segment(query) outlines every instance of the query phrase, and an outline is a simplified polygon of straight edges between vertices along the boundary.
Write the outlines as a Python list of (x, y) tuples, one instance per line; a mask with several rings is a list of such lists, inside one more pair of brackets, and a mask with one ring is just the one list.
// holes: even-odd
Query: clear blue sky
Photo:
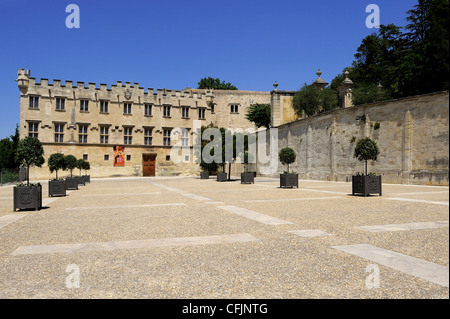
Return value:
[[(183, 89), (187, 87), (195, 87), (201, 78), (209, 76), (230, 82), (242, 90), (271, 91), (275, 80), (279, 83), (278, 90), (297, 90), (306, 82), (310, 83), (315, 80), (318, 67), (323, 71), (322, 78), (329, 82), (353, 61), (354, 55), (363, 38), (376, 30), (366, 28), (366, 6), (373, 3), (380, 7), (381, 24), (393, 23), (399, 26), (405, 26), (406, 11), (412, 9), (418, 0), (384, 0), (306, 1), (296, 0), (260, 1), (176, 0), (153, 1), (53, 0), (0, 0), (0, 139), (12, 135), (19, 120), (19, 92), (15, 80), (19, 68), (31, 69), (31, 77), (54, 79), (114, 84), (118, 81), (137, 82), (145, 88)], [(66, 17), (70, 14), (65, 12), (66, 6), (72, 3), (80, 7), (80, 29), (68, 29), (65, 24)]]

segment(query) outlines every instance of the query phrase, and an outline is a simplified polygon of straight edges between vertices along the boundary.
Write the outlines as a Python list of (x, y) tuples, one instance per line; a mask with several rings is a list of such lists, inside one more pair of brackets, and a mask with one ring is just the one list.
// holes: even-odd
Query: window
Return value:
[(80, 100), (80, 112), (88, 112), (88, 107), (89, 101), (87, 100)]
[(100, 113), (108, 113), (108, 103), (109, 105), (108, 101), (100, 101)]
[(83, 154), (83, 160), (87, 161), (88, 159), (88, 154)]
[(211, 113), (215, 113), (214, 110), (214, 104), (211, 104)]
[(240, 105), (235, 104), (231, 104), (230, 107), (230, 112), (233, 113), (238, 113), (238, 106)]
[(61, 143), (63, 142), (64, 132), (64, 124), (57, 123), (53, 124), (55, 125), (54, 129), (55, 131), (54, 135), (54, 139), (55, 143)]
[(38, 138), (38, 130), (39, 122), (28, 122), (28, 128), (29, 128), (28, 132), (28, 136)]
[(182, 118), (189, 118), (189, 107), (182, 107)]
[(129, 103), (124, 103), (124, 109), (123, 113), (126, 114), (131, 114), (131, 105), (133, 104)]
[(189, 131), (186, 129), (182, 129), (182, 146), (189, 146)]
[(107, 161), (109, 161), (109, 155), (107, 154), (104, 155), (104, 160)]
[(147, 116), (152, 116), (152, 105), (150, 104), (145, 104), (145, 111), (144, 115)]
[(29, 99), (29, 108), (36, 109), (38, 109), (39, 105), (39, 97), (37, 96), (30, 96)]
[(170, 155), (166, 155), (166, 161), (170, 161)]
[(88, 125), (86, 124), (79, 124), (79, 129), (78, 127), (79, 133), (79, 143), (87, 143), (87, 139)]
[(124, 144), (128, 145), (132, 144), (132, 127), (124, 127)]
[(205, 110), (207, 109), (203, 108), (199, 108), (198, 110), (199, 114), (198, 112), (199, 118), (198, 116), (199, 120), (204, 119), (205, 119)]
[(103, 144), (108, 144), (109, 131), (109, 127), (107, 126), (100, 126), (100, 143)]
[(170, 117), (170, 108), (172, 107), (168, 106), (163, 106), (163, 116), (166, 117)]
[(144, 128), (144, 144), (147, 145), (152, 145), (152, 130), (154, 129), (150, 128)]
[(56, 98), (56, 110), (62, 111), (65, 110), (65, 98)]
[(126, 160), (129, 161), (131, 160), (131, 155), (126, 155)]
[(171, 141), (170, 138), (171, 129), (163, 129), (163, 145), (168, 146), (170, 146)]

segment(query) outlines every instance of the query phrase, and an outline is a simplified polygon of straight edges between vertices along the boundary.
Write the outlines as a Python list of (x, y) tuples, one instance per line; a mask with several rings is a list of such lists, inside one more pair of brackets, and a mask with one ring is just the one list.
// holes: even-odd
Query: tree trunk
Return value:
[(228, 170), (228, 179), (230, 182), (231, 172), (231, 163), (229, 163)]
[(367, 159), (365, 162), (365, 174), (367, 177)]
[(30, 167), (28, 164), (27, 169), (27, 186), (29, 186), (29, 167)]

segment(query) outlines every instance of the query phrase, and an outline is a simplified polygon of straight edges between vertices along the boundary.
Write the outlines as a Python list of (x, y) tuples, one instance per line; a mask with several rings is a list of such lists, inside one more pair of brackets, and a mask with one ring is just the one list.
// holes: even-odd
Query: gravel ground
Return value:
[[(0, 228), (0, 298), (155, 298), (160, 299), (183, 298), (219, 298), (296, 299), (325, 298), (340, 299), (449, 298), (449, 288), (431, 282), (379, 264), (379, 287), (370, 289), (365, 285), (368, 274), (365, 268), (374, 262), (337, 250), (333, 246), (369, 244), (448, 267), (449, 263), (449, 227), (439, 228), (373, 233), (355, 228), (361, 226), (438, 221), (449, 221), (448, 205), (419, 202), (389, 200), (390, 197), (428, 201), (449, 202), (448, 187), (433, 187), (383, 184), (383, 196), (360, 197), (351, 195), (351, 183), (300, 181), (300, 189), (280, 189), (278, 180), (259, 177), (253, 185), (241, 185), (239, 181), (219, 183), (212, 179), (206, 181), (191, 177), (173, 178), (95, 179), (64, 197), (56, 198), (40, 211), (12, 212), (12, 187), (0, 187), (0, 216), (26, 214), (22, 218)], [(22, 246), (107, 242), (118, 241), (223, 235), (250, 234), (259, 240), (249, 242), (126, 249), (64, 253), (13, 255), (13, 251)], [(221, 205), (231, 205), (292, 222), (284, 225), (269, 225), (220, 209)], [(71, 272), (66, 270), (68, 265), (77, 265), (80, 276), (80, 288), (68, 288), (65, 283)], [(288, 231), (305, 229), (317, 229), (332, 234), (326, 237), (300, 237)], [(47, 184), (43, 182), (44, 203), (47, 199)], [(207, 197), (203, 201), (191, 194)], [(166, 206), (143, 206), (162, 204)]]

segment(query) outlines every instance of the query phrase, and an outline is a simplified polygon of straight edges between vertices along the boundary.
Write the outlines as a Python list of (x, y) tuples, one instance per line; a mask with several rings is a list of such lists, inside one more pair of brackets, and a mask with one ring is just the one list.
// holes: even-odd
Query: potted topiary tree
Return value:
[(55, 153), (50, 155), (48, 162), (49, 169), (51, 173), (55, 172), (57, 177), (53, 180), (49, 180), (48, 188), (49, 190), (49, 197), (56, 196), (66, 196), (66, 188), (64, 179), (58, 179), (58, 170), (65, 170), (65, 164), (64, 155), (60, 153)]
[(34, 137), (27, 137), (19, 141), (16, 152), (16, 158), (19, 164), (26, 168), (26, 177), (27, 183), (17, 185), (13, 190), (14, 212), (17, 209), (33, 209), (38, 210), (42, 208), (42, 187), (40, 183), (30, 184), (29, 179), (29, 169), (34, 166), (41, 167), (45, 161), (43, 156), (44, 152), (42, 145), (38, 139)]
[(244, 153), (244, 171), (245, 172), (241, 173), (241, 184), (249, 184), (254, 183), (254, 177), (255, 177), (253, 172), (248, 172), (248, 164), (251, 162), (253, 162), (253, 158), (251, 154), (246, 151)]
[(77, 160), (75, 156), (71, 155), (68, 155), (64, 157), (66, 167), (70, 172), (70, 177), (67, 177), (65, 181), (66, 183), (66, 189), (70, 189), (77, 190), (78, 188), (78, 180), (75, 178), (73, 178), (73, 169), (75, 169), (77, 165)]
[(84, 177), (85, 183), (90, 183), (90, 175), (87, 174), (87, 171), (90, 170), (90, 163), (88, 161), (84, 161), (83, 168), (85, 170), (85, 174)]
[(294, 186), (298, 188), (298, 174), (289, 171), (289, 165), (295, 162), (296, 157), (296, 153), (293, 149), (289, 147), (284, 147), (286, 148), (281, 149), (279, 153), (279, 158), (280, 162), (284, 165), (287, 165), (287, 171), (286, 171), (282, 174), (280, 174), (280, 188), (287, 187), (294, 187)]
[(381, 197), (382, 193), (382, 187), (381, 176), (377, 176), (374, 174), (367, 174), (367, 164), (369, 160), (376, 161), (379, 154), (379, 150), (376, 142), (371, 139), (367, 137), (358, 141), (354, 153), (354, 157), (361, 161), (365, 161), (365, 173), (352, 176), (352, 194), (362, 194), (365, 196), (378, 193)]
[(76, 168), (80, 169), (79, 170), (79, 177), (77, 177), (78, 183), (80, 185), (85, 185), (85, 180), (83, 176), (81, 175), (85, 164), (84, 165), (85, 161), (82, 159), (78, 159), (76, 162)]

